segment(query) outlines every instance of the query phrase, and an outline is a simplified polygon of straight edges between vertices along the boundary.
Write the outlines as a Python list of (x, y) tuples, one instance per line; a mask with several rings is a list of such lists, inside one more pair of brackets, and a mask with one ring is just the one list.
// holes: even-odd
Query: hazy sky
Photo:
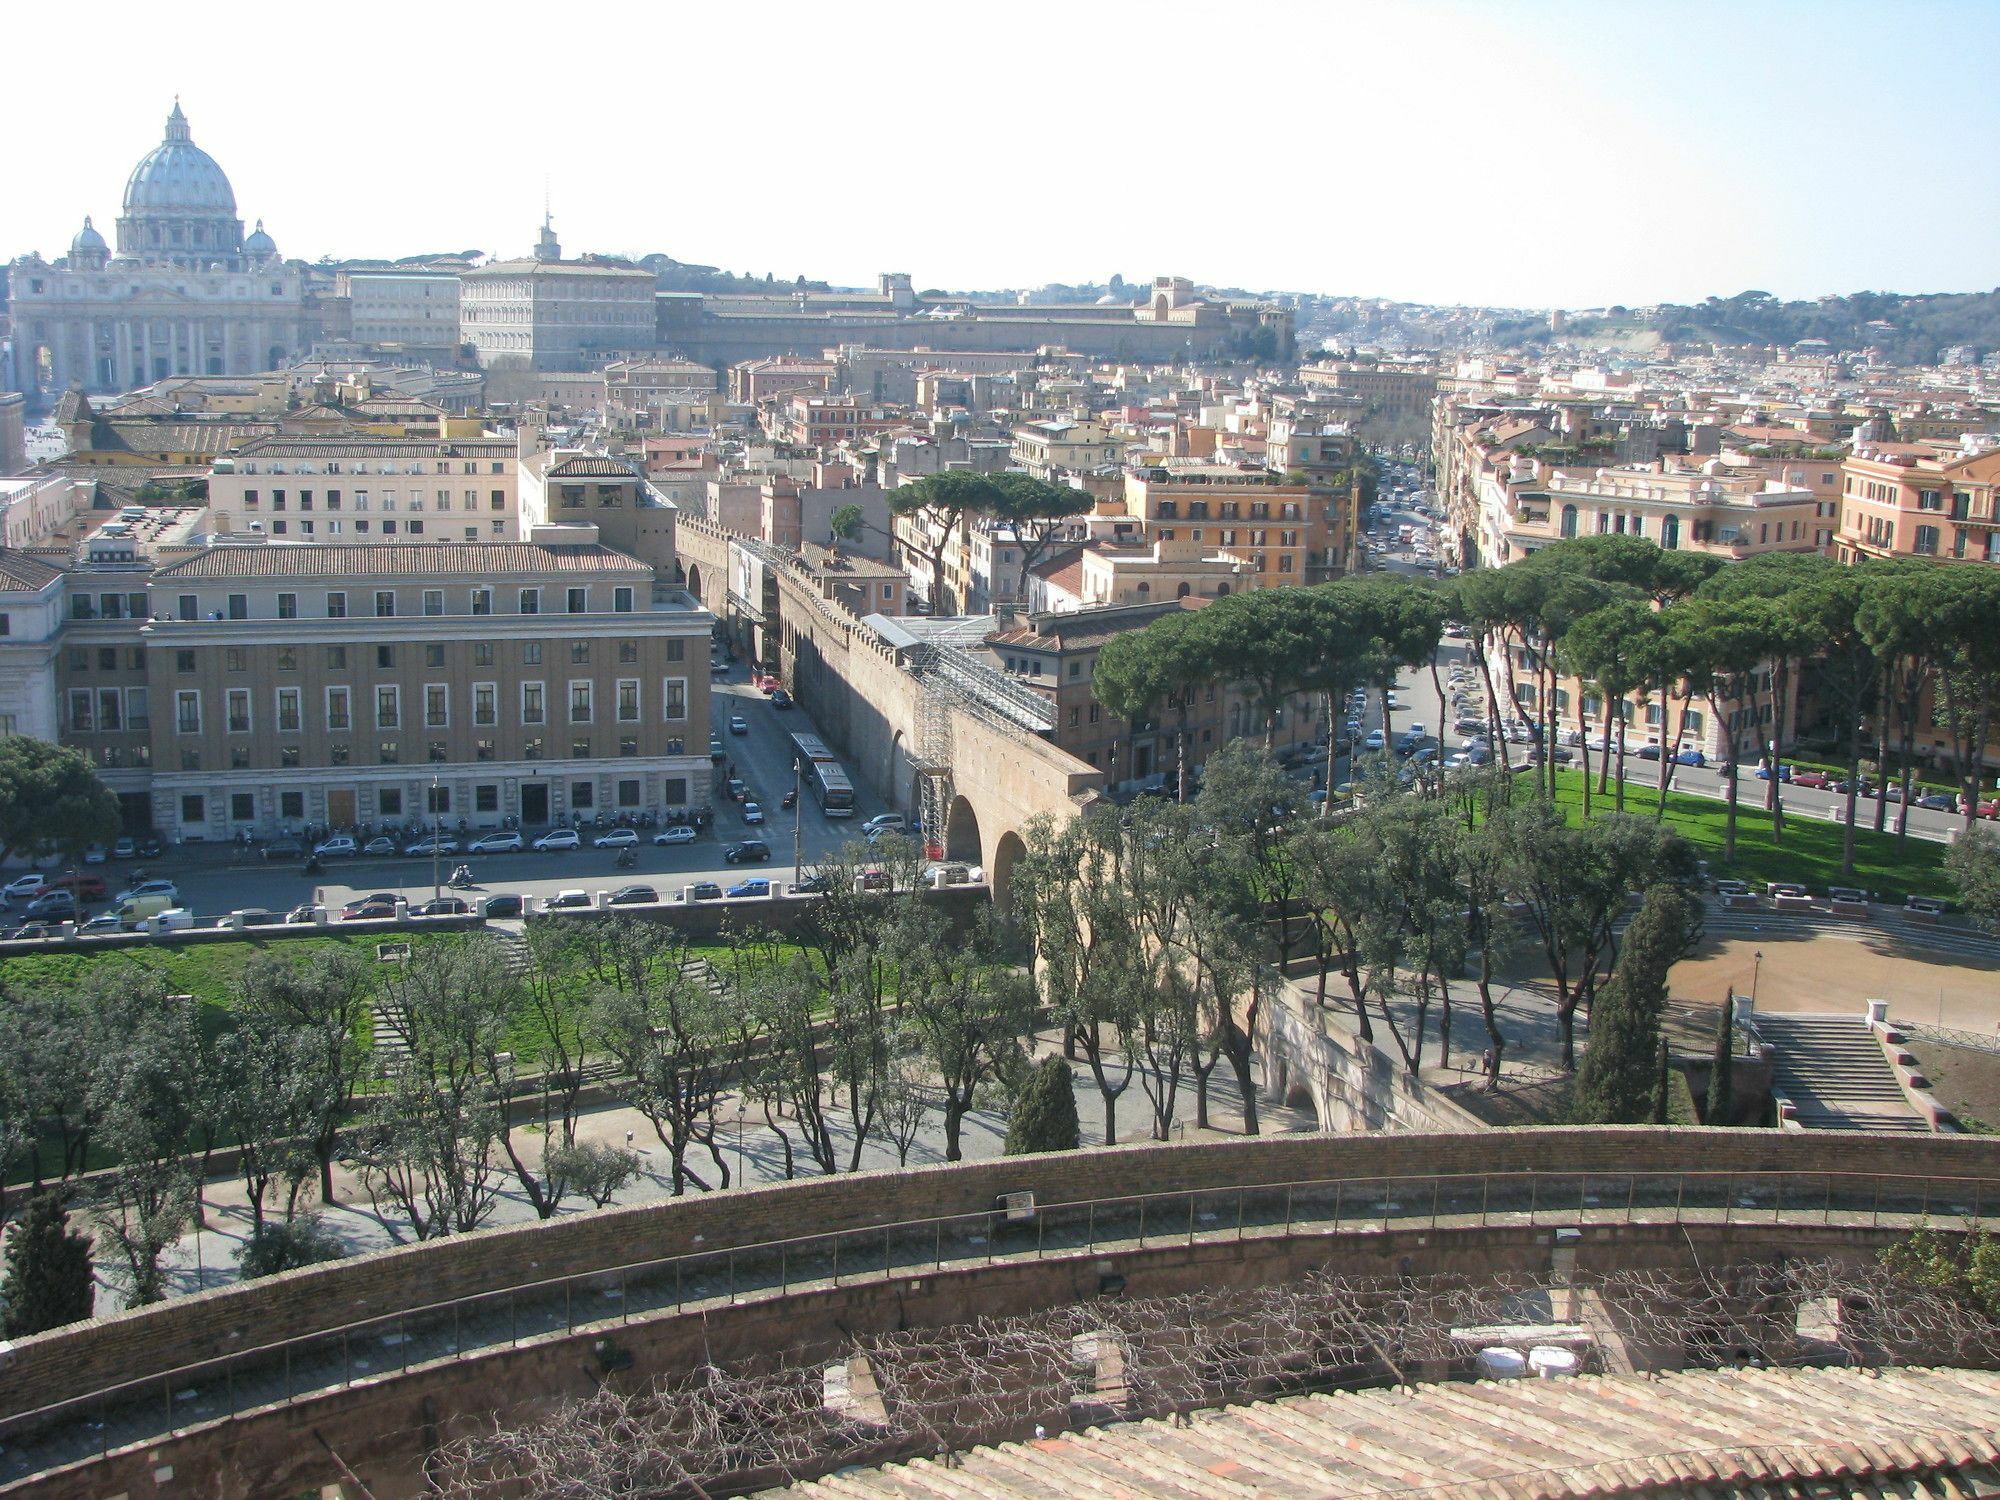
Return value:
[(0, 254), (60, 254), (87, 213), (109, 237), (130, 167), (155, 142), (177, 91), (196, 139), (229, 173), (246, 226), (261, 216), (287, 256), (381, 256), (472, 248), (519, 255), (532, 243), (547, 183), (566, 252), (665, 253), (687, 261), (863, 285), (879, 270), (910, 270), (920, 286), (993, 287), (1167, 273), (1244, 287), (1529, 306), (1689, 300), (1756, 287), (1787, 297), (1862, 289), (1969, 290), (2000, 285), (1999, 0), (1708, 4), (1677, 0), (1319, 0), (1209, 4), (1010, 0), (995, 4), (533, 4), (487, 0), (465, 9), (277, 5), (25, 7), (7, 23), (9, 150), (0, 169)]

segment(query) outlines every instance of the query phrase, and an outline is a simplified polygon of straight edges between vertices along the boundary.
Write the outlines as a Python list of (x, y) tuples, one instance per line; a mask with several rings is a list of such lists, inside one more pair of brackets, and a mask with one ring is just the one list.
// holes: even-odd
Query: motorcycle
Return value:
[(636, 864), (636, 851), (629, 846), (620, 851), (615, 861), (617, 868), (633, 868)]
[(324, 871), (324, 866), (319, 856), (313, 855), (305, 861), (302, 872), (306, 877), (315, 877), (321, 875)]
[(462, 864), (455, 868), (448, 879), (444, 882), (447, 887), (456, 890), (469, 890), (474, 888), (475, 882), (469, 865)]

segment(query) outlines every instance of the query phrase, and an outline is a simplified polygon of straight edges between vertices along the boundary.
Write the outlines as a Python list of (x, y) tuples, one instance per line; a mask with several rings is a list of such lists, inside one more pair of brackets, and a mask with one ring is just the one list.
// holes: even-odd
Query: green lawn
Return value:
[[(1795, 881), (1819, 892), (1831, 884), (1855, 884), (1894, 901), (1910, 894), (1949, 896), (1951, 887), (1942, 867), (1944, 845), (1912, 837), (1899, 849), (1893, 834), (1878, 835), (1868, 828), (1857, 828), (1854, 876), (1842, 875), (1843, 825), (1820, 816), (1788, 811), (1782, 841), (1776, 842), (1762, 802), (1763, 783), (1745, 784), (1739, 804), (1736, 861), (1724, 862), (1726, 807), (1720, 800), (1669, 791), (1665, 820), (1698, 847), (1713, 876), (1739, 878), (1755, 884), (1770, 880)], [(1581, 772), (1574, 770), (1558, 771), (1557, 801), (1574, 817), (1581, 817)], [(1628, 784), (1624, 808), (1629, 815), (1652, 816), (1658, 807), (1657, 791)], [(1615, 795), (1593, 793), (1592, 813), (1610, 812)], [(1856, 815), (1867, 818), (1873, 803), (1863, 800)], [(1524, 778), (1520, 790), (1533, 794)]]

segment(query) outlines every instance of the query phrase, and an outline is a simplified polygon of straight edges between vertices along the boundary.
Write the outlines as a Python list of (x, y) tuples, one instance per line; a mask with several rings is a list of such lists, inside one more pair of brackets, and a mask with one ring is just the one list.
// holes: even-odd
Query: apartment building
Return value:
[(1052, 419), (1024, 423), (1012, 429), (1013, 465), (1039, 480), (1057, 482), (1073, 473), (1082, 473), (1119, 462), (1122, 444), (1100, 423)]
[(731, 402), (752, 406), (794, 391), (832, 392), (840, 375), (840, 366), (832, 360), (808, 359), (789, 356), (776, 356), (743, 361), (731, 366), (728, 373), (728, 395)]
[[(598, 541), (595, 527), (552, 527), (526, 542), (216, 543), (158, 567), (129, 569), (119, 618), (69, 619), (60, 646), (57, 687), (61, 739), (88, 754), (125, 805), (128, 824), (195, 841), (314, 823), (393, 822), (436, 814), (491, 828), (511, 814), (530, 827), (572, 814), (705, 805), (709, 799), (707, 642), (713, 621), (684, 591), (655, 585), (655, 568)], [(105, 586), (103, 574), (73, 578), (72, 589)]]
[(461, 276), (460, 320), (463, 340), (472, 347), (483, 367), (538, 371), (588, 371), (615, 357), (651, 351), (655, 344), (655, 279), (651, 273), (624, 261), (597, 257), (563, 261), (559, 244), (546, 222), (531, 258), (489, 262)]
[(858, 443), (902, 424), (901, 420), (860, 397), (823, 395), (800, 389), (775, 399), (762, 409), (763, 428), (772, 438), (792, 445), (824, 451), (845, 443)]
[(460, 341), (460, 271), (456, 268), (385, 267), (344, 269), (335, 274), (335, 297), (347, 299), (349, 336), (356, 344), (438, 352), (455, 351)]
[(1843, 465), (1838, 554), (1847, 563), (1866, 557), (1912, 556), (2000, 564), (2000, 438), (1987, 434), (1962, 437), (1957, 444), (1860, 442)]
[(1630, 535), (1651, 539), (1664, 548), (1715, 552), (1732, 560), (1771, 551), (1829, 551), (1839, 525), (1839, 504), (1812, 488), (1758, 471), (1738, 472), (1717, 458), (1695, 468), (1663, 463), (1636, 468), (1585, 470), (1558, 468), (1516, 454), (1481, 480), (1480, 554), (1502, 564), (1558, 539), (1589, 535)]
[(272, 538), (334, 542), (384, 539), (467, 542), (517, 539), (519, 535), (518, 449), (514, 438), (429, 438), (336, 436), (259, 437), (214, 460), (209, 477), (210, 508), (217, 533), (259, 533)]
[(1328, 546), (1330, 497), (1271, 470), (1202, 463), (1172, 463), (1163, 467), (1129, 469), (1125, 476), (1124, 510), (1143, 523), (1148, 536), (1169, 544), (1184, 539), (1250, 562), (1259, 588), (1306, 583), (1316, 558), (1323, 559)]

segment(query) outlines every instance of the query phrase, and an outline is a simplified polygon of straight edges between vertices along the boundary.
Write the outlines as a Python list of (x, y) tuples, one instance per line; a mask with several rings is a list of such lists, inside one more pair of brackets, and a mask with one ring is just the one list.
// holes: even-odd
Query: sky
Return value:
[(881, 270), (909, 270), (919, 288), (996, 288), (1180, 274), (1214, 286), (1538, 308), (1688, 301), (1755, 288), (1790, 298), (1859, 290), (1972, 291), (2000, 286), (2000, 95), (1987, 76), (2000, 48), (2000, 2), (1780, 0), (1237, 0), (1216, 6), (1130, 0), (714, 5), (596, 0), (576, 8), (488, 0), (456, 19), (375, 7), (221, 4), (201, 12), (114, 0), (89, 7), (89, 40), (69, 10), (37, 5), (9, 18), (9, 153), (0, 160), (0, 254), (62, 254), (87, 213), (109, 239), (126, 179), (179, 95), (196, 140), (229, 174), (246, 231), (261, 217), (287, 257), (379, 257), (469, 249), (518, 256), (532, 244), (547, 196), (565, 253), (664, 254), (729, 270), (867, 286)]

